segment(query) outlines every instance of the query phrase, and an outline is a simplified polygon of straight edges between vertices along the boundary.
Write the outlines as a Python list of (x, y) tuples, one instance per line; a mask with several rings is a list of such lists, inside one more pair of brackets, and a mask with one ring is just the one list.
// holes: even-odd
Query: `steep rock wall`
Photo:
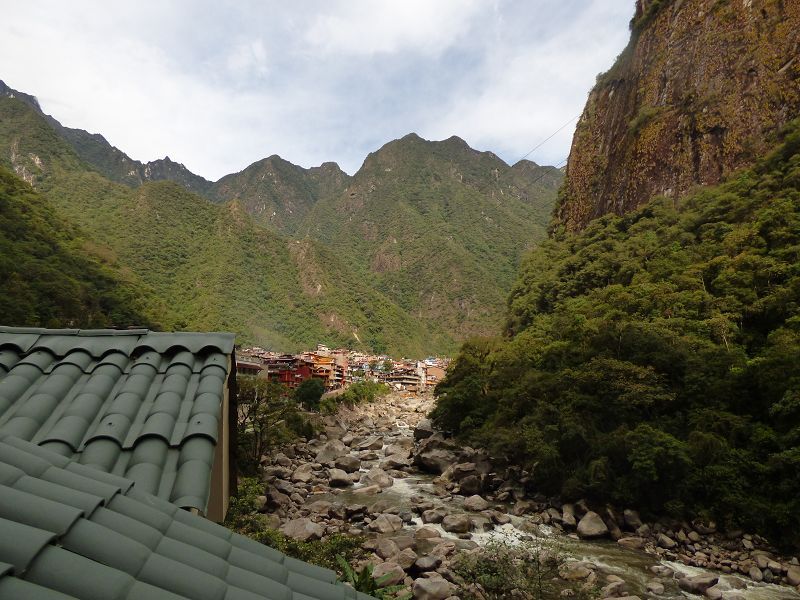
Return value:
[(800, 114), (800, 0), (637, 0), (630, 43), (609, 71), (599, 75), (577, 127), (570, 154), (565, 183), (556, 211), (555, 222), (569, 230), (581, 230), (590, 220), (611, 212), (623, 214), (659, 194), (676, 197), (696, 185), (715, 184), (734, 169), (749, 165), (770, 146), (772, 136), (783, 124)]

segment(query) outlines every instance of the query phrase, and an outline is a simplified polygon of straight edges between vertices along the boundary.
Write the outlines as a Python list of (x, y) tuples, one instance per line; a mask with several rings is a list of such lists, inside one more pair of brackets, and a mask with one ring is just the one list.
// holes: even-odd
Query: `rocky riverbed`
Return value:
[(263, 461), (264, 496), (260, 497), (260, 507), (285, 534), (301, 540), (319, 539), (335, 533), (364, 536), (364, 547), (370, 554), (366, 561), (375, 565), (374, 575), (389, 585), (402, 584), (419, 600), (441, 600), (459, 595), (460, 580), (451, 567), (460, 554), (474, 552), (494, 540), (511, 545), (525, 543), (562, 558), (558, 572), (561, 580), (575, 587), (595, 590), (603, 598), (668, 598), (699, 597), (732, 599), (800, 599), (800, 565), (796, 557), (778, 557), (763, 538), (739, 532), (719, 532), (713, 523), (643, 523), (635, 511), (588, 506), (584, 503), (564, 504), (524, 493), (525, 473), (513, 468), (501, 469), (481, 450), (459, 447), (433, 430), (426, 416), (432, 406), (432, 398), (392, 394), (376, 403), (343, 410), (334, 417), (324, 418), (324, 433), (312, 440), (295, 443)]

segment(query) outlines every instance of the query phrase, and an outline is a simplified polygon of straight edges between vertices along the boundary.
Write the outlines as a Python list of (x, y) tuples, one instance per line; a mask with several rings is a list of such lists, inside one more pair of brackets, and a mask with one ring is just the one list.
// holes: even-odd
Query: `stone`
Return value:
[(423, 572), (432, 571), (439, 567), (442, 563), (442, 558), (435, 555), (428, 555), (417, 558), (413, 566), (413, 569), (419, 572)]
[(718, 583), (717, 585), (713, 586), (709, 588), (705, 591), (705, 596), (711, 600), (720, 600), (723, 596), (723, 590)]
[(330, 514), (332, 503), (327, 501), (322, 500), (318, 500), (307, 505), (308, 510), (316, 514), (327, 516)]
[(440, 537), (439, 532), (435, 529), (431, 527), (422, 527), (417, 529), (414, 535), (415, 539), (423, 539), (436, 538)]
[(444, 518), (447, 514), (445, 510), (440, 508), (426, 510), (422, 513), (421, 518), (423, 523), (441, 523)]
[(383, 438), (379, 436), (372, 436), (359, 443), (355, 446), (360, 450), (381, 450), (383, 447)]
[(361, 460), (355, 456), (351, 455), (345, 455), (347, 456), (342, 456), (336, 459), (334, 462), (335, 467), (349, 473), (355, 472), (359, 470), (361, 465)]
[(579, 563), (566, 563), (562, 568), (560, 574), (561, 578), (567, 581), (577, 581), (586, 579), (593, 573), (590, 569)]
[(398, 516), (384, 513), (379, 515), (373, 520), (372, 520), (368, 526), (370, 530), (375, 531), (382, 534), (391, 533), (401, 530), (403, 526), (402, 519)]
[(600, 516), (596, 513), (592, 511), (588, 511), (581, 519), (577, 526), (577, 531), (579, 536), (584, 539), (593, 539), (607, 536), (609, 532), (608, 528)]
[(666, 549), (673, 549), (678, 545), (677, 542), (672, 539), (663, 533), (659, 533), (657, 536), (657, 542), (660, 547)]
[(574, 506), (571, 504), (565, 504), (561, 506), (562, 516), (562, 525), (566, 528), (572, 529), (576, 527), (577, 523), (574, 513)]
[(485, 499), (478, 495), (473, 495), (464, 500), (464, 508), (471, 511), (479, 512), (488, 509), (490, 505)]
[(800, 585), (800, 566), (791, 565), (788, 568), (786, 576), (788, 583), (793, 586), (797, 586)]
[(623, 581), (614, 581), (601, 588), (602, 597), (607, 598), (623, 596), (626, 590), (626, 583)]
[(329, 485), (333, 487), (346, 487), (352, 485), (353, 483), (349, 475), (343, 470), (336, 468), (328, 469)]
[(386, 538), (379, 538), (376, 543), (375, 552), (381, 559), (387, 560), (395, 556), (400, 553), (400, 549), (396, 543), (390, 539)]
[(461, 480), (459, 484), (459, 489), (461, 494), (467, 496), (478, 494), (481, 490), (482, 487), (480, 478), (475, 475), (469, 475)]
[(336, 459), (345, 455), (348, 454), (349, 450), (345, 444), (340, 440), (337, 439), (326, 442), (317, 453), (314, 460), (319, 463), (324, 464), (332, 462)]
[(291, 503), (290, 497), (280, 492), (276, 488), (270, 487), (267, 491), (266, 496), (267, 504), (272, 507), (285, 507)]
[(395, 555), (393, 561), (400, 565), (404, 570), (408, 570), (414, 565), (418, 558), (417, 554), (413, 549), (409, 548), (405, 548)]
[(442, 577), (431, 577), (429, 578), (420, 578), (414, 581), (412, 588), (412, 595), (415, 600), (443, 600), (450, 597), (454, 587)]
[(354, 494), (355, 493), (366, 495), (375, 495), (381, 491), (381, 487), (377, 485), (369, 485), (353, 490)]
[(618, 544), (626, 548), (633, 550), (642, 550), (645, 545), (645, 539), (640, 537), (630, 536), (632, 537), (624, 537), (617, 540)]
[(448, 466), (455, 462), (456, 458), (454, 453), (448, 450), (440, 448), (432, 448), (423, 450), (414, 457), (414, 463), (424, 471), (436, 474), (441, 474), (446, 470)]
[(313, 477), (313, 469), (310, 463), (305, 463), (297, 468), (292, 474), (291, 479), (294, 482), (308, 483)]
[(380, 462), (380, 469), (400, 469), (411, 465), (411, 460), (407, 455), (399, 454), (394, 454), (387, 456), (387, 458)]
[(665, 590), (665, 586), (661, 583), (657, 581), (651, 581), (646, 584), (646, 588), (648, 592), (652, 594), (659, 595), (663, 594)]
[(313, 522), (307, 518), (298, 518), (286, 522), (280, 529), (281, 533), (294, 539), (305, 542), (319, 539), (323, 536), (324, 532), (323, 528), (318, 524)]
[(405, 573), (403, 569), (399, 564), (392, 562), (385, 562), (377, 565), (373, 571), (373, 579), (378, 583), (379, 587), (386, 587), (396, 585), (402, 582), (405, 577)]
[(361, 482), (367, 485), (377, 485), (381, 488), (387, 488), (393, 486), (393, 478), (379, 467), (374, 467), (361, 477)]
[(434, 434), (434, 430), (431, 421), (428, 419), (422, 419), (417, 425), (414, 430), (413, 435), (415, 441), (419, 441), (430, 437)]
[(453, 515), (448, 515), (443, 518), (442, 523), (442, 527), (445, 531), (453, 533), (468, 533), (472, 527), (472, 522), (468, 515), (464, 514), (457, 514)]
[(687, 592), (700, 595), (704, 594), (706, 590), (717, 584), (720, 579), (716, 576), (709, 573), (689, 577), (685, 577), (678, 580), (678, 584), (681, 589)]
[(623, 512), (623, 518), (625, 526), (632, 531), (636, 531), (643, 524), (639, 515), (638, 512), (630, 509), (625, 509)]

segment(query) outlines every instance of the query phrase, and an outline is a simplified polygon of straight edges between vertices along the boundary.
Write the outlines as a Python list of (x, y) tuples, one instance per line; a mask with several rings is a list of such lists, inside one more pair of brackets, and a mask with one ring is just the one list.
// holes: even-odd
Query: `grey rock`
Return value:
[(464, 500), (464, 508), (467, 510), (478, 512), (488, 509), (490, 505), (485, 499), (478, 495), (472, 495)]
[(428, 419), (422, 419), (418, 424), (414, 430), (413, 436), (415, 440), (419, 441), (431, 437), (434, 433), (431, 421)]
[(472, 527), (472, 522), (468, 515), (464, 514), (456, 514), (454, 515), (446, 515), (442, 521), (442, 527), (445, 531), (453, 533), (468, 533)]
[(586, 539), (598, 538), (607, 536), (609, 532), (608, 528), (599, 515), (592, 511), (588, 511), (581, 519), (577, 527), (577, 532), (580, 537)]
[(386, 587), (396, 585), (402, 582), (405, 577), (405, 573), (403, 569), (399, 564), (392, 562), (384, 562), (376, 566), (373, 571), (373, 578), (379, 583), (380, 587)]
[(279, 529), (283, 534), (294, 539), (301, 541), (307, 541), (320, 539), (324, 533), (323, 528), (318, 524), (313, 522), (307, 518), (298, 518), (287, 522)]
[(381, 538), (377, 540), (375, 550), (376, 554), (382, 559), (387, 560), (395, 556), (400, 553), (400, 549), (396, 543), (390, 539), (386, 538)]
[(374, 520), (370, 522), (369, 527), (370, 530), (383, 534), (396, 532), (402, 529), (403, 525), (402, 519), (396, 515), (383, 513), (377, 516)]
[(462, 495), (468, 496), (477, 494), (481, 492), (482, 487), (480, 478), (476, 475), (468, 475), (461, 480), (459, 484), (459, 488)]
[(639, 515), (638, 512), (630, 509), (625, 509), (623, 512), (623, 517), (625, 526), (632, 531), (636, 531), (643, 524)]
[(393, 478), (379, 467), (374, 467), (361, 477), (361, 482), (366, 485), (377, 485), (381, 488), (391, 487), (393, 484)]
[(431, 577), (429, 578), (420, 578), (414, 581), (412, 588), (412, 595), (415, 600), (443, 600), (451, 596), (454, 587), (442, 577)]
[(310, 463), (307, 463), (300, 466), (292, 473), (291, 480), (294, 482), (308, 483), (313, 477), (313, 469)]
[(417, 454), (414, 459), (414, 463), (424, 471), (436, 474), (442, 474), (456, 459), (455, 454), (448, 450), (440, 448), (434, 448), (430, 449), (426, 449)]
[(315, 457), (315, 462), (326, 464), (332, 462), (336, 459), (345, 455), (348, 454), (349, 450), (345, 444), (337, 439), (326, 442), (317, 453)]
[(361, 460), (353, 455), (346, 455), (336, 459), (334, 462), (336, 468), (340, 469), (348, 473), (351, 473), (359, 470), (361, 465)]
[(662, 548), (669, 549), (673, 549), (678, 545), (677, 542), (672, 539), (663, 533), (659, 533), (657, 537), (657, 541), (658, 545)]
[(678, 584), (681, 589), (687, 592), (700, 595), (704, 594), (706, 590), (717, 584), (719, 578), (712, 574), (703, 574), (695, 576), (683, 578), (678, 580)]
[(353, 483), (349, 475), (343, 470), (337, 468), (333, 468), (328, 470), (329, 484), (333, 487), (346, 487), (352, 485)]
[(442, 558), (434, 555), (426, 555), (418, 558), (415, 562), (413, 566), (416, 571), (421, 572), (433, 571), (442, 564)]

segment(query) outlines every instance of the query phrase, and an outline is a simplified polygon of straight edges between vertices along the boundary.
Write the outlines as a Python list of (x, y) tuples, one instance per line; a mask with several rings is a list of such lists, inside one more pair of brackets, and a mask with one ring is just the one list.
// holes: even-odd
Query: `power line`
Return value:
[(529, 152), (515, 162), (518, 162), (525, 159), (551, 139), (575, 120), (581, 116), (577, 115), (570, 119), (554, 132), (533, 148)]

